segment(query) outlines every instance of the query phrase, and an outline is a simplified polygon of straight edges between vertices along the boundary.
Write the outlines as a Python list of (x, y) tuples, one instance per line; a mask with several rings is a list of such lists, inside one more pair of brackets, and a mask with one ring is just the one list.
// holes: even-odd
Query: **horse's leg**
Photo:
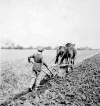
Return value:
[(72, 59), (70, 55), (69, 60), (69, 64), (72, 64)]
[(73, 66), (69, 67), (72, 69), (70, 70), (73, 70)]
[(71, 64), (73, 64), (73, 59), (71, 57)]
[(68, 58), (68, 65), (70, 62), (70, 58)]
[(68, 65), (70, 62), (70, 57), (68, 55)]
[(74, 64), (74, 58), (73, 60), (73, 66)]
[(69, 64), (72, 64), (71, 58), (72, 56), (71, 52), (69, 50), (68, 56), (69, 62), (68, 60)]
[(64, 53), (60, 61), (60, 64), (64, 63), (63, 62), (65, 58), (66, 60), (66, 54)]
[(72, 60), (73, 66), (75, 62), (75, 55), (74, 57), (73, 55)]
[(73, 65), (74, 65), (76, 54), (77, 53), (75, 49), (73, 51), (73, 58), (72, 56), (73, 60)]
[(68, 64), (68, 58), (66, 56), (65, 60), (65, 64)]
[(55, 64), (58, 63), (58, 59), (59, 59), (60, 54), (59, 52), (56, 56)]
[(67, 65), (66, 69), (66, 73), (67, 75), (69, 71), (69, 67)]

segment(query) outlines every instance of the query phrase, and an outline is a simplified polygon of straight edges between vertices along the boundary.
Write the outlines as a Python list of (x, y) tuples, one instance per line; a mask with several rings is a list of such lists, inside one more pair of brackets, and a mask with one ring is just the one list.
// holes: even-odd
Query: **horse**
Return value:
[(59, 57), (61, 57), (60, 63), (61, 65), (64, 61), (65, 59), (66, 64), (69, 63), (73, 64), (74, 65), (75, 58), (77, 53), (75, 48), (75, 44), (68, 43), (64, 46), (60, 46), (58, 47), (56, 57), (55, 64), (58, 63)]
[[(75, 44), (67, 43), (65, 46), (64, 52), (60, 62), (61, 65), (63, 62), (65, 58), (68, 64), (71, 63), (73, 66), (74, 64), (74, 63), (77, 52), (75, 48)], [(69, 45), (68, 46), (68, 44), (69, 44)]]
[(60, 46), (57, 48), (56, 57), (55, 64), (58, 64), (59, 58), (59, 57), (63, 58), (62, 57), (65, 51), (65, 46)]

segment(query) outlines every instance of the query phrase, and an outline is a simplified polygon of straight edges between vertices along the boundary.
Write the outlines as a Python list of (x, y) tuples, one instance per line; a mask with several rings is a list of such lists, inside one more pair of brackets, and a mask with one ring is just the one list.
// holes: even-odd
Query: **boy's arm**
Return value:
[(51, 75), (53, 75), (49, 68), (48, 67), (48, 66), (43, 60), (43, 64), (49, 71)]

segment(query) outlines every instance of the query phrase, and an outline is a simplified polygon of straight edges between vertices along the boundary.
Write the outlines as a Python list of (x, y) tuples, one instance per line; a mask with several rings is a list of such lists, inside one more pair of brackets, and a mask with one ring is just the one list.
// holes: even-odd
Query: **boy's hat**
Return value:
[(37, 48), (38, 52), (43, 52), (45, 50), (42, 48), (38, 48), (38, 50)]

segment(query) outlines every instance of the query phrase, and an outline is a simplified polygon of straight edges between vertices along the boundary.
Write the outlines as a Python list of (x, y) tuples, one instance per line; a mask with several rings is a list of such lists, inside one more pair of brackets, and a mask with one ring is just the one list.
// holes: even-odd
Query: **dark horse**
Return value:
[(62, 57), (65, 51), (65, 47), (63, 46), (59, 46), (57, 49), (56, 57), (55, 64), (58, 63), (59, 59), (59, 57)]
[(60, 64), (62, 64), (65, 59), (66, 64), (67, 63), (70, 63), (74, 65), (75, 58), (77, 53), (75, 47), (75, 45), (70, 43), (68, 43), (64, 46), (60, 46), (57, 50), (57, 54), (56, 57), (55, 64), (58, 63), (59, 57), (61, 57)]

